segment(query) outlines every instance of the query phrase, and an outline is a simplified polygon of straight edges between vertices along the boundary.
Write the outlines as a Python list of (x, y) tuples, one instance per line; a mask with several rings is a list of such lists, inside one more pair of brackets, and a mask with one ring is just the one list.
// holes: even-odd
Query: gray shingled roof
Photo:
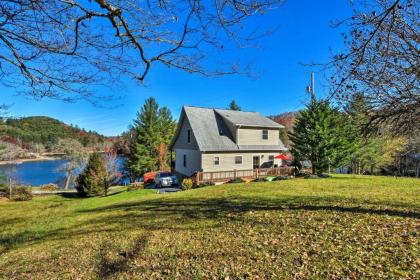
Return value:
[(268, 118), (263, 116), (256, 112), (251, 112), (237, 111), (229, 110), (215, 109), (214, 111), (222, 116), (226, 120), (236, 126), (262, 127), (275, 128), (285, 128), (281, 125)]
[(238, 148), (231, 135), (228, 129), (221, 118), (215, 114), (213, 109), (207, 108), (192, 107), (184, 106), (184, 110), (187, 117), (189, 121), (198, 145), (201, 151), (210, 151), (233, 150), (237, 150)]
[(236, 125), (278, 128), (283, 127), (257, 113), (251, 112), (244, 112), (197, 107), (184, 106), (183, 110), (190, 123), (192, 129), (198, 145), (201, 151), (219, 151), (274, 150), (281, 150), (285, 148), (279, 138), (279, 144), (274, 146), (270, 145), (243, 145), (239, 146), (235, 143), (231, 134), (224, 121), (226, 119)]

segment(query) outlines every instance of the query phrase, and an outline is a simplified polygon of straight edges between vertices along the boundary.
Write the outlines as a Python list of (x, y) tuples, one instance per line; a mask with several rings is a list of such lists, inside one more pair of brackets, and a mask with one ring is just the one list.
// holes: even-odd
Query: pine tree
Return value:
[(175, 123), (169, 109), (165, 107), (160, 108), (154, 98), (150, 98), (145, 101), (145, 103), (138, 113), (133, 125), (134, 133), (130, 146), (130, 153), (125, 168), (127, 175), (133, 180), (147, 172), (167, 168), (168, 164), (167, 148), (173, 136), (175, 129)]
[(102, 195), (106, 193), (105, 186), (104, 182), (106, 177), (106, 169), (104, 160), (99, 153), (92, 153), (89, 158), (89, 160), (83, 172), (78, 176), (77, 181), (76, 188), (78, 192), (81, 196), (88, 197)]
[(235, 100), (232, 100), (230, 103), (229, 108), (230, 110), (241, 111), (241, 107), (237, 104)]
[(292, 147), (292, 154), (300, 160), (307, 160), (311, 161), (313, 174), (325, 172), (338, 167), (347, 161), (351, 150), (353, 141), (349, 135), (349, 128), (346, 124), (346, 116), (340, 113), (338, 110), (331, 108), (328, 102), (312, 100), (310, 104), (307, 105), (306, 109), (301, 112), (297, 118), (293, 130), (289, 135), (291, 141), (293, 142)]
[(157, 148), (158, 152), (158, 164), (159, 170), (166, 170), (170, 168), (170, 151), (168, 151), (168, 147), (173, 137), (176, 128), (176, 124), (169, 109), (167, 107), (163, 107), (159, 109), (158, 116), (159, 124), (160, 140)]

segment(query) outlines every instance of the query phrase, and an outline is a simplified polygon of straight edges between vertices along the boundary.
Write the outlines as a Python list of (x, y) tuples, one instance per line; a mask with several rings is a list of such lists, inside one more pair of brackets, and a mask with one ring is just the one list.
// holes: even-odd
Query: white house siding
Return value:
[[(181, 149), (175, 149), (175, 171), (183, 175), (187, 176), (191, 176), (194, 172), (202, 170), (201, 169), (201, 152), (197, 150)], [(186, 167), (184, 167), (183, 162), (183, 158), (185, 154), (186, 156)]]
[[(253, 168), (253, 156), (260, 156), (260, 161), (261, 165), (268, 162), (270, 155), (277, 156), (281, 151), (274, 151), (272, 152), (246, 152), (224, 153), (216, 153), (218, 152), (210, 153), (204, 153), (201, 155), (202, 163), (201, 165), (204, 172), (224, 171), (237, 170), (248, 170)], [(235, 156), (242, 156), (242, 164), (235, 164)], [(219, 165), (214, 165), (214, 157), (219, 157)], [(275, 159), (275, 164), (279, 163)]]
[(262, 140), (262, 132), (265, 128), (239, 128), (237, 131), (237, 144), (240, 145), (278, 145), (279, 141), (279, 129), (268, 129), (268, 139), (264, 140), (263, 138)]

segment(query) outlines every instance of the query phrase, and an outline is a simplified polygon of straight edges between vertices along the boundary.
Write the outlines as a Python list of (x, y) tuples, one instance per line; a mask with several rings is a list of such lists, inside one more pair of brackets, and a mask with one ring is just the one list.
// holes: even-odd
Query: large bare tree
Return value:
[(25, 94), (40, 98), (47, 97), (68, 100), (83, 98), (94, 100), (95, 97), (89, 89), (90, 85), (103, 84), (110, 85), (123, 76), (129, 76), (141, 82), (145, 80), (153, 65), (160, 64), (192, 73), (198, 73), (204, 75), (219, 75), (239, 72), (242, 65), (207, 59), (214, 50), (224, 50), (228, 40), (242, 46), (257, 35), (255, 25), (251, 28), (245, 28), (247, 19), (254, 16), (260, 15), (277, 6), (281, 0), (119, 0), (1, 0), (0, 5), (0, 80), (3, 84), (23, 89)]
[(354, 1), (354, 14), (351, 18), (341, 21), (337, 25), (345, 25), (350, 29), (344, 36), (346, 49), (341, 53), (334, 56), (334, 60), (329, 66), (334, 66), (335, 71), (332, 80), (332, 95), (337, 99), (346, 101), (351, 99), (354, 94), (363, 93), (371, 108), (370, 112), (366, 112), (369, 116), (369, 124), (372, 128), (384, 126), (391, 127), (395, 133), (409, 133), (417, 130), (420, 123), (420, 93), (419, 89), (420, 81), (420, 49), (420, 2), (416, 0), (376, 0), (374, 1)]

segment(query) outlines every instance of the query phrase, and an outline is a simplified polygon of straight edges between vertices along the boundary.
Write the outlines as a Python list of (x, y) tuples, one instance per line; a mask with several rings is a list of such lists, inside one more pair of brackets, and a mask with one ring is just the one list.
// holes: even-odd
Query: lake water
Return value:
[[(60, 158), (60, 159), (44, 161), (34, 161), (17, 164), (4, 165), (0, 165), (0, 175), (4, 175), (11, 178), (24, 185), (37, 186), (50, 183), (54, 183), (62, 187), (64, 186), (66, 178), (65, 171), (61, 169), (66, 162), (67, 164), (67, 160)], [(119, 162), (119, 169), (123, 168), (122, 167), (123, 160), (121, 157), (118, 162)]]

